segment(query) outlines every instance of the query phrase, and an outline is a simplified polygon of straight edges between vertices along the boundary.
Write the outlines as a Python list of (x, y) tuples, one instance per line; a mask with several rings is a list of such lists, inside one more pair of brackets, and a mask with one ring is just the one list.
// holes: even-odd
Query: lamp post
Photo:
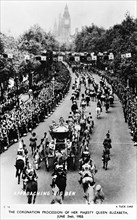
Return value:
[(54, 75), (52, 79), (53, 91), (53, 98), (54, 96), (55, 84), (55, 80)]

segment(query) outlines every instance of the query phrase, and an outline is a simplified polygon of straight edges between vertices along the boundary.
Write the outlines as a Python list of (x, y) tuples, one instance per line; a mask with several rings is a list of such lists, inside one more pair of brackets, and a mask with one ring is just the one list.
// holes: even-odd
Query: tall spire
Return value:
[(67, 17), (65, 16), (70, 17), (68, 8), (67, 3), (64, 10), (64, 12), (63, 17)]
[(68, 11), (68, 7), (66, 2), (65, 10)]

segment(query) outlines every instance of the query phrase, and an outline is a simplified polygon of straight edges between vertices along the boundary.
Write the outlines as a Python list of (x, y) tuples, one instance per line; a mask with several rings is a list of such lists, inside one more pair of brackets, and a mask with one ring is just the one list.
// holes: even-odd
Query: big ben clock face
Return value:
[(68, 25), (69, 24), (69, 20), (67, 18), (65, 21), (65, 25)]

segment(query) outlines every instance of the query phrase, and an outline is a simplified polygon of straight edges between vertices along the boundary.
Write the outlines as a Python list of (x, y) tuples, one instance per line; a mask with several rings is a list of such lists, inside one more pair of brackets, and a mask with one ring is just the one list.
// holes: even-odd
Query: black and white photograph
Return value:
[[(78, 211), (74, 208), (78, 205), (84, 210), (94, 211), (92, 207), (101, 207), (101, 211), (97, 213), (97, 219), (110, 219), (112, 214), (117, 219), (135, 219), (135, 211), (137, 194), (136, 187), (136, 180), (137, 166), (136, 161), (137, 149), (137, 27), (136, 0), (96, 0), (82, 1), (76, 0), (72, 1), (22, 0), (1, 0), (0, 5), (0, 125), (0, 197), (2, 209), (12, 206), (19, 205), (30, 209), (39, 205), (51, 207), (50, 211), (58, 206), (59, 213), (53, 218), (93, 219), (92, 214)], [(74, 212), (63, 213), (63, 205), (74, 209)], [(128, 211), (134, 211), (134, 218), (128, 218)], [(105, 211), (107, 205), (113, 205), (113, 209)], [(21, 219), (21, 209), (15, 214), (19, 214), (17, 219)], [(30, 219), (27, 214), (25, 219)], [(46, 219), (51, 219), (47, 214)]]

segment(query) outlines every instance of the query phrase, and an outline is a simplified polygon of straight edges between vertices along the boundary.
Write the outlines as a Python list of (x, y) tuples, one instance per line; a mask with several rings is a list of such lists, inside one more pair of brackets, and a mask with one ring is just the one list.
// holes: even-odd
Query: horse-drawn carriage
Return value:
[(48, 149), (49, 147), (48, 154), (48, 168), (52, 169), (54, 168), (56, 164), (63, 164), (65, 170), (66, 169), (75, 169), (76, 158), (76, 154), (74, 148), (73, 149), (72, 137), (72, 133), (71, 126), (70, 126), (66, 123), (65, 122), (63, 118), (61, 117), (59, 120), (59, 124), (55, 124), (57, 123), (54, 121), (53, 121), (49, 131), (50, 135), (51, 135), (52, 139), (49, 143)]

